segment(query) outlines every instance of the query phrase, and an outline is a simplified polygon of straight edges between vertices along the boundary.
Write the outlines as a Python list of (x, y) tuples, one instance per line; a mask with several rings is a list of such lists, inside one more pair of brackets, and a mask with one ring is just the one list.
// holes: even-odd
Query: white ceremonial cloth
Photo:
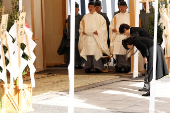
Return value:
[[(164, 12), (164, 23), (165, 27), (163, 41), (164, 39), (165, 51), (165, 57), (170, 57), (170, 21), (169, 23), (170, 20), (166, 14), (168, 13)], [(166, 36), (165, 37), (165, 35), (166, 35)]]
[(126, 48), (125, 50), (124, 47), (122, 45), (122, 40), (128, 37), (123, 34), (121, 34), (120, 35), (119, 30), (120, 25), (124, 23), (130, 25), (130, 14), (126, 11), (125, 13), (121, 13), (121, 12), (115, 15), (116, 17), (116, 28), (117, 32), (116, 33), (111, 31), (113, 30), (111, 29), (114, 29), (114, 17), (112, 20), (109, 27), (109, 31), (110, 45), (110, 51), (112, 55), (113, 53), (113, 56), (116, 60), (116, 55), (125, 55), (127, 52)]
[[(97, 61), (102, 57), (103, 53), (108, 54), (106, 55), (110, 56), (110, 54), (107, 43), (108, 34), (107, 33), (107, 28), (105, 19), (101, 15), (96, 12), (95, 12), (92, 14), (89, 13), (84, 16), (80, 23), (80, 28), (79, 30), (80, 34), (78, 46), (80, 54), (80, 56), (82, 56), (87, 62), (87, 55), (94, 55), (94, 56)], [(93, 34), (96, 30), (98, 33), (98, 35)], [(86, 34), (86, 35), (83, 34), (83, 30)]]

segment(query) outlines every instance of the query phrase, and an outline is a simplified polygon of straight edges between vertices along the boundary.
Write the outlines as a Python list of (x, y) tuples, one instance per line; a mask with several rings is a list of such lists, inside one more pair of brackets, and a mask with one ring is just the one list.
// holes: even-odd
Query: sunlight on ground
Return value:
[[(65, 93), (55, 92), (48, 92), (50, 93), (41, 94), (43, 95), (38, 95), (33, 97), (33, 104), (49, 105), (58, 106), (64, 106), (68, 107), (69, 103), (69, 95)], [(85, 100), (77, 99), (75, 96), (74, 103), (74, 107), (77, 108), (75, 107), (80, 108), (89, 108), (94, 109), (107, 110), (104, 108), (100, 107), (85, 103)]]
[[(140, 98), (148, 100), (150, 100), (150, 97), (144, 97), (140, 95), (142, 94), (136, 94), (134, 93), (139, 91), (135, 89), (137, 88), (135, 88), (133, 87), (142, 88), (144, 84), (143, 82), (138, 82), (140, 83), (135, 83), (130, 85), (126, 87), (117, 87), (120, 89), (114, 90), (108, 90), (101, 93), (116, 95), (125, 95), (129, 97)], [(159, 98), (163, 97), (170, 98), (170, 89), (169, 91), (170, 87), (169, 89), (170, 85), (170, 82), (165, 80), (167, 79), (165, 78), (163, 79), (162, 80), (162, 81), (157, 80), (156, 82), (155, 89), (155, 97), (161, 97)], [(163, 102), (168, 103), (164, 101), (154, 100), (159, 102)]]
[[(155, 97), (165, 97), (170, 98), (170, 82), (168, 82), (156, 81), (156, 86), (155, 84), (156, 89), (155, 93), (156, 91)], [(130, 85), (131, 86), (135, 87), (139, 87), (142, 88), (144, 84), (145, 83), (141, 82), (139, 83), (138, 83)]]
[[(113, 90), (108, 90), (101, 93), (109, 94), (120, 95), (125, 95), (131, 97), (143, 99), (150, 100), (150, 97), (144, 97), (139, 94), (137, 94), (126, 92), (119, 91)], [(156, 100), (155, 101), (167, 103), (168, 102)]]

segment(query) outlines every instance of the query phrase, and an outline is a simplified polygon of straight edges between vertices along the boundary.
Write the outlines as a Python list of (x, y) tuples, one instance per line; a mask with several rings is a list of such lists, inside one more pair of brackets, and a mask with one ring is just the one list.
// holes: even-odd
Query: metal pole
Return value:
[(153, 58), (153, 78), (150, 84), (150, 100), (149, 113), (155, 113), (155, 85), (156, 71), (156, 61), (157, 55), (156, 57), (157, 53), (157, 25), (158, 21), (157, 23), (158, 19), (158, 0), (155, 0), (155, 11), (154, 26), (154, 43)]
[[(139, 27), (139, 0), (136, 0), (136, 1), (135, 5), (136, 3), (135, 8), (135, 27)], [(133, 77), (134, 78), (138, 77), (138, 51), (134, 56), (134, 64)], [(137, 49), (136, 46), (135, 48), (134, 46), (134, 53)]]
[(22, 12), (22, 0), (19, 0), (19, 11)]
[(70, 85), (69, 92), (69, 102), (68, 113), (74, 113), (74, 64), (75, 48), (74, 50), (75, 46), (75, 0), (71, 0), (71, 18), (70, 22), (71, 24), (70, 29), (71, 33), (70, 31), (71, 34), (70, 37), (71, 35), (70, 40), (70, 63), (68, 68), (69, 70), (69, 81)]

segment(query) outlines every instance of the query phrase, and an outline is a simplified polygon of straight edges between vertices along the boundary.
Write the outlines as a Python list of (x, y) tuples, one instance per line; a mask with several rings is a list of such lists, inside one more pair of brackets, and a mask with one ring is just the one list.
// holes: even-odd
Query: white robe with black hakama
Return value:
[[(95, 66), (96, 66), (95, 64), (100, 60), (103, 54), (104, 53), (110, 56), (110, 54), (107, 43), (108, 34), (107, 29), (106, 22), (104, 18), (99, 14), (95, 12), (93, 14), (89, 14), (91, 13), (85, 15), (80, 23), (80, 27), (79, 32), (80, 34), (78, 48), (79, 48), (80, 56), (84, 58), (87, 62), (85, 64), (85, 69), (87, 68), (96, 68)], [(103, 66), (102, 63), (98, 63), (102, 66), (100, 66), (96, 67), (99, 69), (102, 69)], [(98, 35), (93, 34), (96, 30), (98, 34)], [(83, 30), (86, 34), (86, 35), (83, 34)], [(87, 57), (90, 56), (94, 56), (94, 58), (92, 57)], [(88, 67), (87, 66), (88, 64)]]

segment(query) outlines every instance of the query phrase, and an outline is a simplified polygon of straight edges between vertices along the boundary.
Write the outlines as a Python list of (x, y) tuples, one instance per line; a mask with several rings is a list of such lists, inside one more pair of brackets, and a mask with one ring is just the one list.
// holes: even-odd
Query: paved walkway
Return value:
[[(142, 97), (141, 95), (146, 92), (140, 92), (137, 90), (143, 86), (143, 78), (136, 79), (132, 79), (125, 76), (121, 76), (120, 78), (116, 78), (113, 80), (109, 80), (103, 81), (89, 85), (83, 86), (75, 89), (75, 104), (74, 102), (75, 108), (75, 112), (73, 113), (148, 113), (149, 111), (149, 103), (150, 97)], [(69, 98), (67, 90), (64, 92), (57, 92), (53, 91), (39, 95), (34, 96), (33, 99), (33, 107), (36, 111), (28, 113), (66, 113), (68, 112), (68, 108)], [(170, 106), (170, 77), (168, 76), (156, 81), (156, 113), (170, 113), (169, 104)]]

